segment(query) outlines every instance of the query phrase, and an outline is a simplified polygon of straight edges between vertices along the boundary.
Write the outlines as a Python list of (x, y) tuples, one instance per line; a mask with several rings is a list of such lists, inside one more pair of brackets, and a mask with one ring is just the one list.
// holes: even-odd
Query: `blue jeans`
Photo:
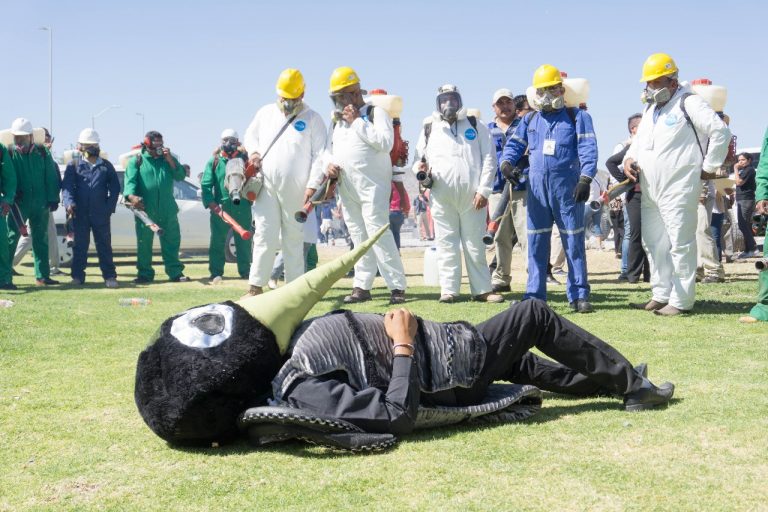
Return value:
[(621, 274), (626, 275), (627, 271), (627, 265), (629, 249), (630, 232), (631, 228), (628, 211), (625, 203), (623, 207), (624, 225), (624, 236), (622, 242), (621, 272)]
[(717, 260), (720, 261), (722, 257), (721, 237), (722, 233), (722, 226), (724, 217), (724, 213), (714, 213), (713, 211), (711, 218), (711, 224), (712, 234), (716, 244), (717, 252)]
[(393, 234), (396, 246), (400, 250), (400, 232), (405, 219), (404, 213), (401, 211), (390, 211), (389, 216), (390, 228)]
[(601, 228), (601, 224), (602, 208), (597, 211), (592, 210), (588, 201), (584, 207), (584, 216), (585, 236), (591, 232), (594, 236), (602, 237), (603, 235)]

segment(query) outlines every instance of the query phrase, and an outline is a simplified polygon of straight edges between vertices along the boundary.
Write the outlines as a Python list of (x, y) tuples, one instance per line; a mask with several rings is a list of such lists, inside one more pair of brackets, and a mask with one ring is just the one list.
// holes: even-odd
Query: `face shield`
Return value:
[(458, 91), (454, 89), (438, 93), (436, 100), (436, 106), (438, 111), (441, 115), (442, 119), (451, 124), (456, 122), (458, 111), (463, 107), (461, 96)]

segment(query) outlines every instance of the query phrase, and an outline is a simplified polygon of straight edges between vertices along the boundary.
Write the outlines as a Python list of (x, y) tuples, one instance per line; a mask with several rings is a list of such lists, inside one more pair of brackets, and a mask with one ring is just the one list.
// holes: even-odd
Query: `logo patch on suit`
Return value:
[(299, 120), (294, 123), (294, 127), (297, 131), (301, 132), (302, 131), (306, 128), (306, 124), (303, 120)]
[(468, 128), (464, 133), (466, 139), (470, 141), (475, 139), (477, 135), (477, 132), (472, 128)]

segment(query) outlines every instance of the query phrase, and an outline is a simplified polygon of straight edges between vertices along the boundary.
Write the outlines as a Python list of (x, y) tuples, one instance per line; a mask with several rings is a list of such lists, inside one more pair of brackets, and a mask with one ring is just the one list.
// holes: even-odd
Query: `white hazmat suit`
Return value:
[(433, 184), (430, 196), (438, 251), (438, 265), (441, 294), (458, 295), (461, 281), (461, 249), (463, 252), (472, 296), (481, 295), (491, 291), (491, 280), (482, 239), (486, 226), (486, 209), (475, 210), (473, 203), (476, 192), (487, 199), (491, 194), (496, 168), (496, 155), (487, 126), (479, 121), (474, 128), (467, 118), (465, 109), (460, 109), (454, 129), (436, 112), (424, 122), (432, 125), (428, 143), (423, 128), (417, 144), (413, 168), (416, 173), (424, 155), (432, 172)]
[[(303, 225), (295, 220), (294, 214), (302, 208), (304, 192), (311, 177), (321, 176), (323, 171), (321, 156), (326, 146), (326, 129), (321, 117), (304, 103), (299, 113), (274, 143), (262, 161), (261, 170), (264, 180), (262, 189), (252, 206), (252, 210), (255, 229), (253, 239), (253, 257), (249, 278), (249, 285), (263, 287), (269, 280), (277, 250), (281, 245), (285, 267), (285, 281), (289, 282), (303, 274), (305, 266), (303, 252)], [(263, 156), (278, 133), (289, 119), (279, 108), (275, 102), (260, 108), (244, 134), (243, 144), (250, 156), (255, 152)]]
[[(323, 169), (329, 164), (338, 165), (342, 170), (338, 182), (337, 189), (343, 203), (344, 221), (356, 247), (389, 222), (389, 209), (392, 175), (390, 154), (394, 141), (394, 132), (391, 118), (385, 110), (379, 107), (372, 107), (373, 123), (368, 116), (370, 106), (366, 104), (359, 108), (360, 116), (351, 125), (342, 120), (330, 127), (328, 138), (328, 145)], [(372, 251), (367, 252), (355, 265), (354, 287), (369, 291), (372, 287), (378, 266), (389, 290), (406, 290), (406, 282), (404, 268), (391, 231), (387, 231), (374, 246)], [(309, 184), (309, 188), (320, 188), (321, 176)]]
[[(708, 104), (700, 96), (692, 95), (685, 98), (685, 108), (696, 130), (696, 134), (685, 118), (680, 107), (681, 96), (692, 91), (684, 81), (668, 102), (660, 108), (651, 106), (645, 110), (636, 135), (625, 157), (636, 161), (640, 168), (642, 227), (642, 239), (649, 259), (653, 300), (670, 305), (681, 310), (691, 310), (695, 301), (695, 274), (697, 259), (696, 235), (698, 199), (702, 188), (701, 171), (712, 172), (720, 167), (727, 153), (731, 132)], [(696, 139), (696, 135), (707, 154), (703, 157)]]

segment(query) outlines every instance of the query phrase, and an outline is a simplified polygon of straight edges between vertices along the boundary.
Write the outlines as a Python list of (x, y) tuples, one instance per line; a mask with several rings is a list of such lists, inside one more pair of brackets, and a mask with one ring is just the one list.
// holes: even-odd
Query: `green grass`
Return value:
[[(143, 425), (132, 400), (136, 357), (162, 320), (190, 306), (238, 297), (246, 285), (233, 277), (217, 288), (198, 282), (174, 284), (164, 281), (134, 289), (126, 281), (134, 276), (133, 261), (120, 260), (121, 290), (106, 290), (99, 281), (82, 289), (33, 287), (30, 266), (22, 266), (21, 291), (0, 294), (17, 302), (13, 308), (0, 310), (0, 510), (80, 510), (103, 509), (152, 510), (347, 510), (752, 510), (768, 508), (768, 393), (768, 332), (764, 324), (742, 325), (735, 320), (751, 306), (756, 286), (749, 264), (729, 265), (729, 284), (698, 287), (698, 314), (669, 320), (626, 308), (626, 302), (648, 299), (648, 286), (612, 284), (614, 262), (590, 252), (599, 260), (592, 275), (595, 315), (568, 314), (562, 288), (551, 293), (550, 302), (559, 312), (614, 344), (633, 362), (648, 361), (652, 380), (672, 380), (677, 386), (676, 399), (669, 409), (635, 414), (623, 412), (617, 399), (572, 399), (547, 393), (542, 411), (527, 422), (482, 428), (462, 427), (425, 431), (405, 437), (395, 450), (375, 455), (347, 455), (297, 443), (257, 449), (243, 442), (218, 448), (174, 450)], [(477, 323), (506, 306), (468, 303), (437, 305), (437, 290), (411, 286), (407, 305), (416, 313), (435, 320), (465, 319)], [(313, 312), (319, 314), (338, 307), (351, 282), (343, 279)], [(388, 292), (379, 287), (372, 302), (353, 308), (359, 311), (385, 311)], [(208, 274), (203, 258), (188, 260), (187, 274), (200, 280)], [(118, 307), (119, 297), (150, 297), (154, 303), (147, 307)], [(417, 284), (418, 252), (409, 251), (410, 282)], [(523, 286), (515, 281), (516, 297)]]

